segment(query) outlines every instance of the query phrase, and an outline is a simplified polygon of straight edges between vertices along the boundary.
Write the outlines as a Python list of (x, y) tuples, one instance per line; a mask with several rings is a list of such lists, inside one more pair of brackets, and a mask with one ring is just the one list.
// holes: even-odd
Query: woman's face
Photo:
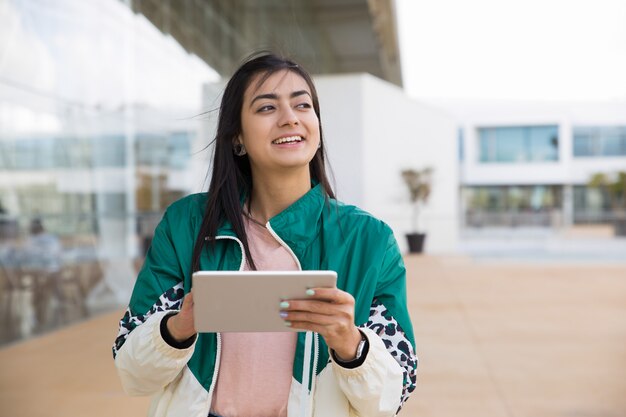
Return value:
[(295, 72), (284, 70), (271, 74), (259, 87), (258, 82), (263, 73), (254, 77), (245, 92), (241, 116), (242, 132), (238, 140), (246, 147), (253, 174), (271, 171), (285, 173), (289, 171), (306, 171), (308, 176), (308, 165), (314, 156), (320, 142), (319, 120), (313, 108), (312, 94), (306, 81)]

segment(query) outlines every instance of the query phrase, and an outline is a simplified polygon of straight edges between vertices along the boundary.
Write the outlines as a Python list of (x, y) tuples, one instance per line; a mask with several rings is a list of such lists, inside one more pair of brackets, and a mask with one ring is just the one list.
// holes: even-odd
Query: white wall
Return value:
[(321, 76), (316, 78), (316, 84), (320, 98), (324, 131), (337, 182), (340, 200), (350, 204), (355, 204), (385, 221), (391, 226), (402, 249), (406, 250), (405, 232), (410, 231), (411, 209), (408, 192), (400, 175), (401, 169), (434, 167), (433, 190), (429, 203), (422, 212), (420, 224), (427, 233), (426, 251), (433, 253), (448, 253), (456, 251), (458, 236), (458, 171), (456, 135), (456, 126), (452, 119), (440, 111), (410, 99), (402, 90), (396, 86), (366, 74), (350, 75)]
[(350, 75), (346, 76), (339, 75), (335, 76), (319, 76), (314, 79), (320, 102), (320, 109), (323, 133), (329, 162), (335, 181), (335, 191), (339, 200), (362, 207), (365, 203), (365, 193), (366, 183), (363, 178), (365, 160), (364, 159), (365, 148), (364, 144), (365, 130), (364, 110), (365, 106), (362, 79), (358, 76)]

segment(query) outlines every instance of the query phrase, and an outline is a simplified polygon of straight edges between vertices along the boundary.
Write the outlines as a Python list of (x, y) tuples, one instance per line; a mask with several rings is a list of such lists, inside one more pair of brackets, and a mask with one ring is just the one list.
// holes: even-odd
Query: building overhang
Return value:
[(164, 33), (169, 34), (189, 52), (195, 54), (224, 77), (229, 77), (245, 57), (256, 50), (267, 49), (292, 57), (314, 74), (366, 72), (402, 87), (402, 77), (395, 11), (393, 0), (175, 0), (129, 0), (133, 11), (143, 15)]

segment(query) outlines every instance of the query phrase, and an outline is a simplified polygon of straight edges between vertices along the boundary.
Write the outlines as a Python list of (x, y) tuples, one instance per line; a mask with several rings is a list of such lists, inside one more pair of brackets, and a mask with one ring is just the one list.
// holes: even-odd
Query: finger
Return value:
[(349, 293), (341, 290), (337, 288), (312, 288), (314, 294), (310, 295), (307, 294), (307, 299), (324, 300), (340, 304), (354, 304), (354, 297)]
[(300, 311), (324, 314), (329, 315), (335, 314), (339, 309), (341, 305), (332, 303), (328, 301), (308, 300), (290, 300), (285, 303), (281, 303), (281, 310), (288, 311)]
[(285, 321), (290, 322), (304, 322), (323, 326), (327, 326), (337, 324), (337, 320), (338, 320), (336, 316), (330, 316), (326, 315), (307, 312), (282, 312), (281, 316)]
[(299, 330), (306, 331), (311, 331), (319, 334), (323, 336), (325, 333), (325, 326), (319, 325), (314, 323), (306, 322), (285, 322), (287, 327)]
[(325, 326), (314, 323), (293, 321), (295, 322), (287, 322), (288, 327), (301, 331), (311, 331), (319, 334), (330, 349), (335, 350), (341, 346), (341, 344), (345, 342), (346, 338), (342, 336), (339, 336), (333, 332), (328, 332), (329, 328)]
[(188, 303), (189, 305), (193, 305), (194, 301), (193, 300), (193, 292), (190, 291), (184, 298), (184, 303)]

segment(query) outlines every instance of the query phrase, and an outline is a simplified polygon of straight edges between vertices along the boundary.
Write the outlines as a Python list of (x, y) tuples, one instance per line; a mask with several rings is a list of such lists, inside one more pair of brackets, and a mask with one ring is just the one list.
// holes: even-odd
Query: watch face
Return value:
[(362, 355), (366, 340), (363, 335), (362, 338), (358, 345), (355, 359), (359, 359)]

